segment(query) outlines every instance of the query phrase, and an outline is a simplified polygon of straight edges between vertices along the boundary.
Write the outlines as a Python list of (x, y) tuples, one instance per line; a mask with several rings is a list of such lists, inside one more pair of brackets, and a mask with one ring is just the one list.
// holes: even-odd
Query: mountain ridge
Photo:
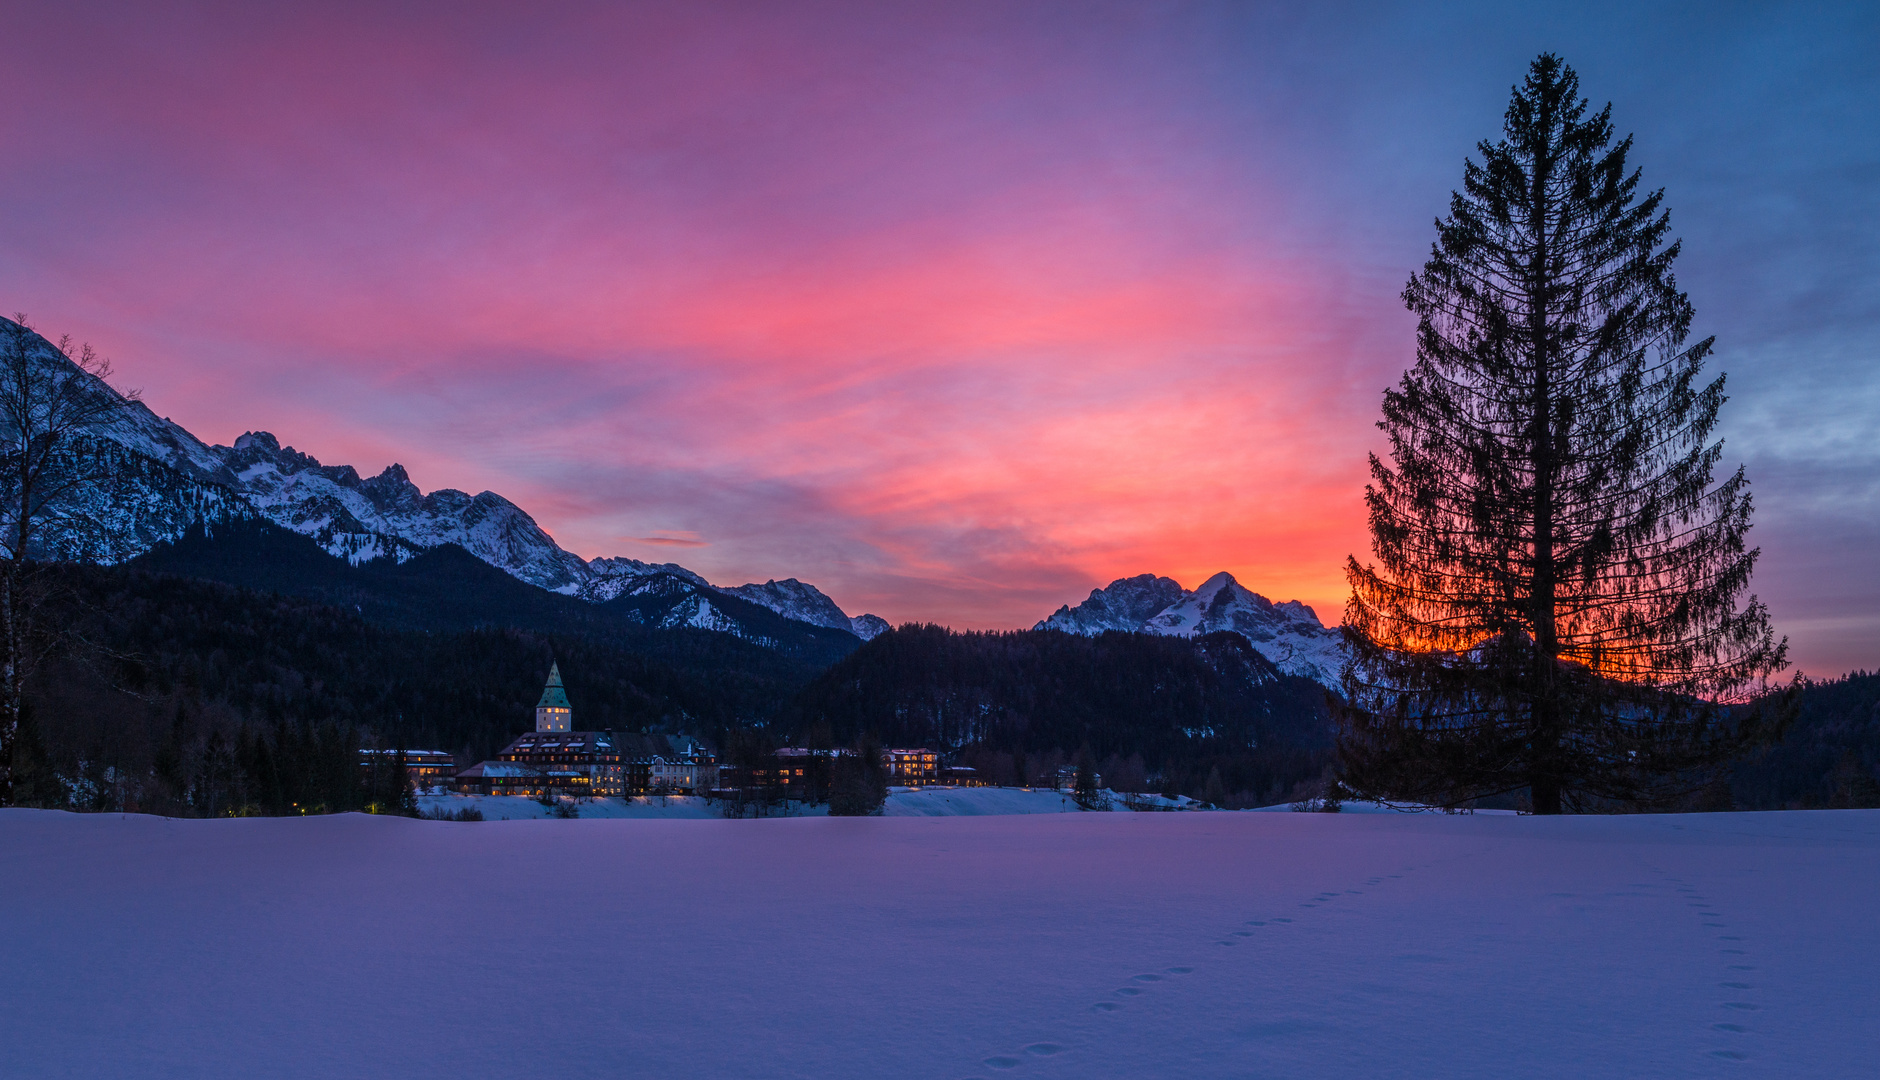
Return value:
[[(455, 545), (523, 582), (596, 605), (658, 589), (657, 579), (672, 578), (732, 599), (730, 609), (747, 602), (783, 617), (867, 639), (888, 628), (886, 621), (872, 615), (849, 616), (816, 587), (792, 579), (718, 587), (682, 565), (603, 556), (588, 561), (564, 549), (522, 508), (491, 490), (473, 495), (451, 488), (422, 492), (402, 465), (395, 463), (366, 478), (351, 465), (328, 465), (263, 431), (247, 431), (230, 446), (210, 444), (133, 398), (72, 451), (111, 456), (111, 484), (88, 512), (102, 527), (52, 535), (40, 555), (114, 564), (138, 556), (160, 542), (179, 540), (190, 526), (263, 519), (314, 540), (325, 552), (354, 566), (385, 559), (399, 564), (444, 545)], [(750, 619), (726, 614), (727, 605), (690, 593), (674, 602), (688, 607), (683, 623), (741, 635)], [(42, 337), (24, 327), (35, 358), (69, 378), (89, 379), (90, 392), (124, 396), (80, 369)]]
[(1343, 633), (1322, 625), (1312, 608), (1296, 600), (1276, 603), (1242, 586), (1226, 571), (1215, 574), (1191, 592), (1172, 579), (1151, 574), (1116, 579), (1074, 607), (1066, 604), (1032, 628), (1089, 636), (1116, 631), (1194, 638), (1221, 631), (1237, 632), (1285, 673), (1311, 678), (1327, 686), (1336, 685), (1343, 663)]

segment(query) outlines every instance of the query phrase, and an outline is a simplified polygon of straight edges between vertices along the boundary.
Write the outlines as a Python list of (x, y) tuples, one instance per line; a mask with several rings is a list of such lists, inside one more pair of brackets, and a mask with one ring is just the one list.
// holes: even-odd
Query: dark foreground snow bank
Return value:
[(569, 1077), (1620, 1077), (1872, 1075), (1880, 1048), (1880, 811), (1568, 819), (1319, 814), (1108, 814), (856, 819), (523, 821), (461, 824), (360, 817), (195, 821), (0, 810), (0, 1076), (409, 1077), (519, 1075)]

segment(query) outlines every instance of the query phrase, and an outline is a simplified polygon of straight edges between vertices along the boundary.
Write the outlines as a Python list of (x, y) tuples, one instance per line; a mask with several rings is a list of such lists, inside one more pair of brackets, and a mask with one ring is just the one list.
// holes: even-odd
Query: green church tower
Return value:
[(556, 663), (551, 662), (551, 670), (542, 695), (536, 708), (536, 731), (541, 732), (566, 732), (571, 730), (571, 707)]

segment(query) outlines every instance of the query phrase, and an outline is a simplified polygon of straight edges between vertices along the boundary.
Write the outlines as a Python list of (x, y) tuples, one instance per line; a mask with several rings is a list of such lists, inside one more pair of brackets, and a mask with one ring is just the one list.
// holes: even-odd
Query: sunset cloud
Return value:
[[(972, 627), (1024, 626), (1116, 576), (1155, 571), (1191, 585), (1224, 568), (1258, 591), (1340, 617), (1345, 555), (1367, 550), (1361, 496), (1380, 395), (1412, 356), (1412, 325), (1397, 299), (1476, 140), (1493, 134), (1508, 85), (1539, 47), (1561, 48), (1639, 141), (1648, 184), (1665, 184), (1688, 244), (1682, 277), (1737, 389), (1729, 454), (1750, 461), (1766, 519), (1766, 594), (1815, 672), (1880, 661), (1880, 624), (1846, 630), (1880, 601), (1872, 415), (1880, 306), (1873, 303), (1875, 210), (1845, 166), (1875, 148), (1840, 95), (1871, 94), (1871, 78), (1807, 96), (1797, 58), (1767, 50), (1750, 24), (1717, 32), (1739, 78), (1711, 100), (1712, 67), (1675, 58), (1676, 21), (1643, 19), (1621, 45), (1589, 29), (1620, 14), (1451, 6), (1415, 16), (1364, 5), (1312, 15), (1241, 5), (650, 5), (40, 6), (9, 16), (7, 145), (34, 149), (0, 174), (0, 292), (44, 327), (97, 341), (157, 410), (216, 442), (255, 428), (368, 473), (401, 461), (421, 486), (502, 492), (578, 554), (680, 559), (715, 581), (813, 580), (849, 610)], [(1785, 209), (1783, 232), (1740, 220), (1768, 192), (1835, 183), (1862, 209), (1838, 224), (1806, 205)], [(1818, 71), (1860, 36), (1826, 16), (1790, 28)], [(1840, 388), (1827, 412), (1782, 389), (1799, 381)], [(1833, 133), (1797, 148), (1780, 129), (1793, 123)], [(1831, 282), (1808, 277), (1826, 256), (1848, 271)], [(1764, 100), (1812, 103), (1779, 121)], [(1824, 565), (1848, 580), (1816, 589)]]

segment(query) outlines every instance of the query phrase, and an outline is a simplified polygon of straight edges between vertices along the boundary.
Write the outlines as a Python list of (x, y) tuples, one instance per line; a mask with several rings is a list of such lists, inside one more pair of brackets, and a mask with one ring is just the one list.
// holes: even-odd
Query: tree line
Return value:
[(764, 725), (815, 675), (815, 668), (742, 643), (724, 660), (721, 641), (701, 641), (697, 652), (671, 645), (668, 659), (630, 651), (614, 641), (505, 628), (442, 633), (386, 628), (340, 608), (265, 592), (122, 567), (60, 565), (41, 568), (53, 598), (41, 614), (61, 627), (69, 644), (35, 671), (25, 686), (25, 734), (8, 747), (19, 758), (18, 803), (192, 814), (248, 807), (263, 813), (362, 808), (387, 801), (358, 767), (360, 749), (443, 749), (466, 763), (491, 758), (518, 734), (533, 728), (533, 706), (551, 658), (560, 659), (582, 728), (601, 730), (692, 730), (704, 735)]
[(1215, 796), (1217, 805), (1253, 805), (1282, 801), (1318, 779), (1330, 760), (1333, 742), (1326, 690), (1311, 680), (1284, 674), (1238, 634), (1219, 633), (1196, 640), (1115, 632), (1088, 638), (1054, 631), (958, 632), (934, 625), (910, 625), (882, 634), (819, 676), (793, 702), (786, 721), (800, 739), (842, 746), (865, 734), (892, 746), (931, 746), (996, 784), (1055, 785), (1059, 768), (1081, 765), (1100, 774), (1112, 789)]

